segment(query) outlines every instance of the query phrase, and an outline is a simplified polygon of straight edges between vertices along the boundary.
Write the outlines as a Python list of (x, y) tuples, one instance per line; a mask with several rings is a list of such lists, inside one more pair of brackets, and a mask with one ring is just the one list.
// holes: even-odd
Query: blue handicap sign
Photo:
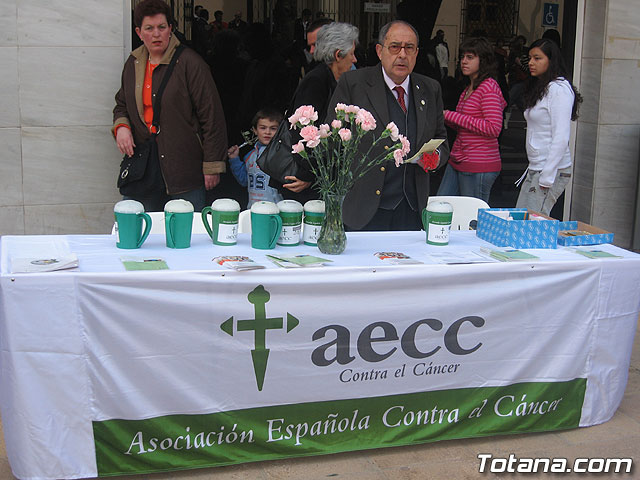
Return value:
[(543, 15), (542, 24), (543, 27), (557, 27), (558, 25), (559, 5), (555, 3), (544, 3)]

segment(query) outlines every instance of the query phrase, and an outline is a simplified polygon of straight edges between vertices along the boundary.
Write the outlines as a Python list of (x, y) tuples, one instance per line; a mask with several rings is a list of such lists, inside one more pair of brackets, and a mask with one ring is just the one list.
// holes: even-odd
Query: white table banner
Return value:
[(161, 470), (176, 466), (217, 465), (294, 455), (304, 455), (500, 433), (536, 431), (578, 427), (585, 392), (589, 346), (596, 310), (596, 297), (584, 298), (580, 293), (597, 289), (598, 269), (540, 268), (522, 283), (520, 271), (506, 271), (498, 277), (489, 272), (490, 266), (476, 266), (430, 280), (420, 268), (407, 267), (401, 275), (366, 272), (338, 275), (324, 271), (313, 272), (313, 282), (293, 284), (280, 274), (257, 284), (246, 276), (233, 283), (187, 274), (177, 281), (78, 281), (78, 296), (85, 323), (94, 401), (94, 427), (98, 472), (106, 474)]

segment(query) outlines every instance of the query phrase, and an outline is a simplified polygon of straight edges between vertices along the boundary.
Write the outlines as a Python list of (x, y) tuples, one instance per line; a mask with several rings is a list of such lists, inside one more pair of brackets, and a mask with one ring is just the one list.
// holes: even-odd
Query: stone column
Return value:
[(571, 210), (571, 218), (592, 224), (615, 233), (615, 244), (626, 248), (630, 247), (633, 228), (637, 186), (640, 130), (640, 30), (640, 4), (635, 0), (585, 1), (584, 30), (582, 48), (580, 90), (584, 97), (577, 129), (574, 177)]

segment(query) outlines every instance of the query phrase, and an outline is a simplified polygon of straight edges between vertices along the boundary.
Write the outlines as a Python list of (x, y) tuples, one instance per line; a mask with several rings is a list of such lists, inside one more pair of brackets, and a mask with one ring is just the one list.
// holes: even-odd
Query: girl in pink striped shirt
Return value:
[(496, 79), (496, 64), (492, 46), (485, 38), (472, 38), (461, 44), (461, 69), (468, 86), (462, 93), (455, 111), (444, 110), (445, 123), (457, 131), (457, 136), (452, 148), (443, 179), (438, 191), (438, 195), (459, 195), (476, 197), (488, 202), (491, 188), (501, 169), (501, 160), (499, 151), (498, 138), (502, 128), (503, 120), (502, 114), (506, 104)]

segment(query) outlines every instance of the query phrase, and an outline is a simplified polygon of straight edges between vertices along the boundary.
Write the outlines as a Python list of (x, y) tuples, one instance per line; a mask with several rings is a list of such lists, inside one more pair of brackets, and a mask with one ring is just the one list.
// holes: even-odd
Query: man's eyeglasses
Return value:
[(389, 45), (382, 45), (386, 47), (391, 54), (395, 55), (399, 54), (403, 47), (407, 55), (412, 55), (416, 53), (417, 49), (416, 45), (412, 44), (401, 45), (397, 44), (393, 44)]

